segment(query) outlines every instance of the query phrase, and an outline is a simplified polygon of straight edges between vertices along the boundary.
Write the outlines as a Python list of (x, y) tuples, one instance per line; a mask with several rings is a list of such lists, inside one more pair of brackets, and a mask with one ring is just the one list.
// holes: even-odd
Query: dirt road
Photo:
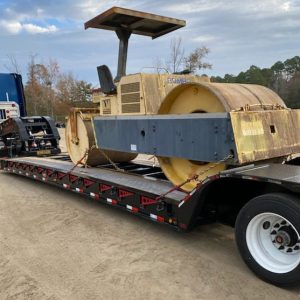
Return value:
[(82, 197), (82, 196), (21, 177), (0, 172), (0, 299), (31, 299), (35, 300), (80, 299), (232, 299), (300, 299), (300, 288), (289, 290), (280, 289), (265, 283), (255, 277), (242, 262), (235, 247), (233, 229), (219, 224), (200, 227), (188, 234), (178, 233), (162, 226)]

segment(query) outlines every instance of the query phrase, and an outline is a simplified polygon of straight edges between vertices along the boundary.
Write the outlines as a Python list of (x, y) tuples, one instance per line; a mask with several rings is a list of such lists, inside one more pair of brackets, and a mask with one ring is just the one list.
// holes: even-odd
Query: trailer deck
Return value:
[(121, 208), (151, 220), (170, 225), (176, 229), (184, 231), (190, 229), (195, 217), (194, 213), (196, 209), (203, 201), (202, 192), (211, 182), (228, 178), (239, 179), (245, 181), (258, 181), (280, 186), (295, 192), (300, 191), (300, 168), (296, 166), (277, 164), (251, 165), (227, 170), (208, 178), (199, 184), (197, 188), (189, 193), (179, 189), (174, 190), (174, 186), (165, 179), (159, 167), (153, 166), (149, 163), (121, 163), (117, 166), (124, 171), (115, 170), (111, 164), (85, 168), (79, 167), (74, 168), (74, 165), (66, 155), (57, 155), (50, 157), (33, 157), (1, 158), (1, 167), (4, 171), (17, 174), (73, 191), (107, 204)]
[[(162, 175), (159, 168), (146, 165), (128, 163), (119, 165), (125, 172), (113, 170), (110, 164), (89, 168), (74, 167), (73, 163), (69, 161), (68, 157), (63, 155), (58, 155), (45, 158), (37, 157), (2, 158), (1, 162), (1, 169), (7, 172), (13, 173), (31, 178), (82, 194), (104, 203), (121, 208), (160, 223), (164, 223), (185, 230), (189, 226), (185, 223), (178, 223), (180, 218), (174, 217), (174, 211), (179, 205), (189, 194), (183, 191), (175, 190), (168, 193), (173, 187), (171, 183), (164, 179), (161, 179)], [(156, 199), (162, 194), (166, 194), (162, 202)]]
[(255, 165), (254, 164), (246, 166), (223, 171), (219, 174), (221, 178), (227, 177), (238, 178), (246, 180), (254, 180), (267, 182), (283, 186), (288, 189), (295, 192), (300, 192), (300, 167), (298, 166), (285, 164), (271, 163), (267, 163), (269, 164)]
[[(108, 184), (112, 186), (123, 186), (133, 190), (136, 189), (142, 190), (148, 194), (157, 195), (164, 194), (172, 188), (172, 184), (166, 180), (160, 180), (154, 177), (151, 177), (156, 169), (146, 165), (132, 164), (118, 164), (119, 167), (125, 171), (111, 170), (112, 165), (108, 164), (97, 167), (87, 167), (89, 168), (76, 167), (73, 171), (74, 163), (67, 161), (62, 156), (59, 160), (60, 157), (50, 158), (26, 157), (24, 158), (17, 158), (9, 160), (11, 162), (16, 162), (21, 165), (21, 167), (26, 169), (29, 165), (41, 168), (38, 173), (41, 174), (48, 180), (54, 179), (54, 177), (43, 175), (43, 173), (48, 169), (48, 175), (53, 172), (60, 173), (58, 177), (62, 178), (63, 174), (67, 174), (72, 170), (70, 175), (73, 176), (70, 181), (74, 185), (76, 180), (77, 185), (79, 180), (75, 177), (84, 178), (92, 180), (96, 180), (104, 184)], [(178, 204), (186, 195), (186, 193), (179, 191), (173, 191), (166, 196), (169, 201), (173, 201)], [(142, 176), (139, 176), (140, 172)]]
[[(108, 164), (90, 168), (75, 167), (66, 155), (58, 155), (51, 157), (35, 157), (1, 158), (0, 163), (0, 169), (12, 173), (46, 183), (81, 194), (101, 203), (117, 207), (149, 220), (163, 224), (180, 231), (189, 231), (197, 224), (222, 220), (221, 215), (230, 215), (236, 228), (237, 243), (240, 250), (245, 241), (246, 235), (242, 222), (248, 221), (246, 216), (249, 205), (263, 213), (254, 214), (253, 221), (257, 215), (264, 218), (262, 223), (257, 223), (255, 228), (258, 235), (255, 241), (261, 236), (265, 237), (264, 241), (268, 241), (266, 250), (276, 254), (272, 259), (283, 256), (291, 259), (295, 257), (300, 259), (300, 235), (287, 218), (283, 218), (279, 214), (281, 206), (285, 214), (285, 205), (291, 205), (289, 212), (298, 214), (298, 200), (300, 189), (300, 166), (270, 163), (258, 165), (251, 165), (230, 169), (209, 177), (199, 183), (193, 191), (188, 193), (174, 186), (162, 176), (160, 169), (147, 164), (131, 163), (117, 164), (123, 171), (112, 169), (114, 167)], [(286, 283), (285, 278), (279, 277), (279, 281), (267, 278), (267, 280), (276, 284)], [(280, 207), (273, 213), (273, 203)], [(247, 252), (240, 252), (246, 262)], [(264, 210), (264, 206), (271, 202), (271, 207)], [(261, 201), (266, 204), (261, 206)]]

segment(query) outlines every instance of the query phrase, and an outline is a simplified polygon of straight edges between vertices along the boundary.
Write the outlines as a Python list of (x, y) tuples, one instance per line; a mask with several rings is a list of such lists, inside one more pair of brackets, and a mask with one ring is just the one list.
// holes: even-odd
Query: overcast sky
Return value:
[(269, 67), (278, 60), (284, 60), (300, 54), (300, 0), (183, 0), (104, 0), (0, 0), (0, 72), (7, 72), (8, 55), (13, 55), (21, 66), (22, 74), (26, 79), (26, 68), (30, 55), (38, 54), (38, 59), (45, 62), (50, 58), (57, 60), (63, 72), (71, 72), (79, 79), (83, 79), (97, 85), (96, 65), (108, 64), (115, 76), (117, 62), (118, 40), (113, 32), (93, 29), (84, 30), (83, 23), (113, 6), (119, 6), (186, 20), (186, 27), (154, 40), (150, 38), (141, 36), (132, 36), (129, 46), (127, 73), (139, 72), (144, 67), (153, 66), (157, 57), (168, 58), (170, 40), (174, 37), (182, 37), (185, 53), (204, 45), (210, 48), (211, 52), (206, 60), (213, 64), (213, 69), (206, 73), (210, 75), (238, 74), (253, 64), (262, 67)]

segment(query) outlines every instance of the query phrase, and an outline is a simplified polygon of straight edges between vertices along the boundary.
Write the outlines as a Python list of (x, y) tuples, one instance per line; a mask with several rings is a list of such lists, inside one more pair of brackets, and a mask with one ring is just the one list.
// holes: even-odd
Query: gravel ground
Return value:
[(79, 195), (21, 177), (0, 172), (0, 299), (34, 299), (38, 300), (73, 299), (209, 299), (300, 299), (300, 287), (287, 290), (278, 288), (263, 282), (250, 272), (239, 257), (234, 241), (233, 229), (219, 224), (199, 227), (189, 234), (180, 233), (122, 211), (94, 202)]

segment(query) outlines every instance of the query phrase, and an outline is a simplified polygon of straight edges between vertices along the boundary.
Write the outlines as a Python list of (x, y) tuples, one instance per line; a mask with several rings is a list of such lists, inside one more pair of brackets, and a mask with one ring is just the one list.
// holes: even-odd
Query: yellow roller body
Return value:
[(90, 166), (95, 166), (106, 163), (109, 163), (103, 152), (114, 162), (127, 162), (134, 159), (137, 155), (137, 154), (118, 152), (116, 151), (100, 150), (96, 148), (89, 151), (87, 156), (84, 156), (87, 150), (91, 148), (95, 143), (94, 135), (92, 125), (90, 119), (85, 119), (79, 114), (76, 115), (77, 121), (77, 131), (78, 143), (74, 143), (72, 140), (71, 125), (70, 123), (71, 119), (69, 118), (66, 125), (66, 130), (65, 135), (67, 150), (73, 163), (77, 164), (76, 163), (84, 157), (82, 164), (86, 164)]
[[(158, 112), (160, 114), (178, 114), (201, 113), (229, 112), (246, 106), (255, 107), (258, 111), (265, 105), (271, 105), (285, 107), (283, 100), (277, 94), (265, 87), (256, 85), (242, 84), (203, 83), (187, 83), (174, 88), (166, 97), (162, 103)], [(158, 157), (160, 165), (164, 173), (173, 184), (177, 185), (197, 174), (200, 174), (212, 166), (212, 163), (190, 161), (185, 159), (173, 157), (172, 158)], [(220, 164), (198, 178), (201, 180), (206, 177), (217, 173), (226, 168), (226, 164)], [(192, 181), (181, 187), (187, 191), (191, 191), (196, 185), (197, 181)]]

